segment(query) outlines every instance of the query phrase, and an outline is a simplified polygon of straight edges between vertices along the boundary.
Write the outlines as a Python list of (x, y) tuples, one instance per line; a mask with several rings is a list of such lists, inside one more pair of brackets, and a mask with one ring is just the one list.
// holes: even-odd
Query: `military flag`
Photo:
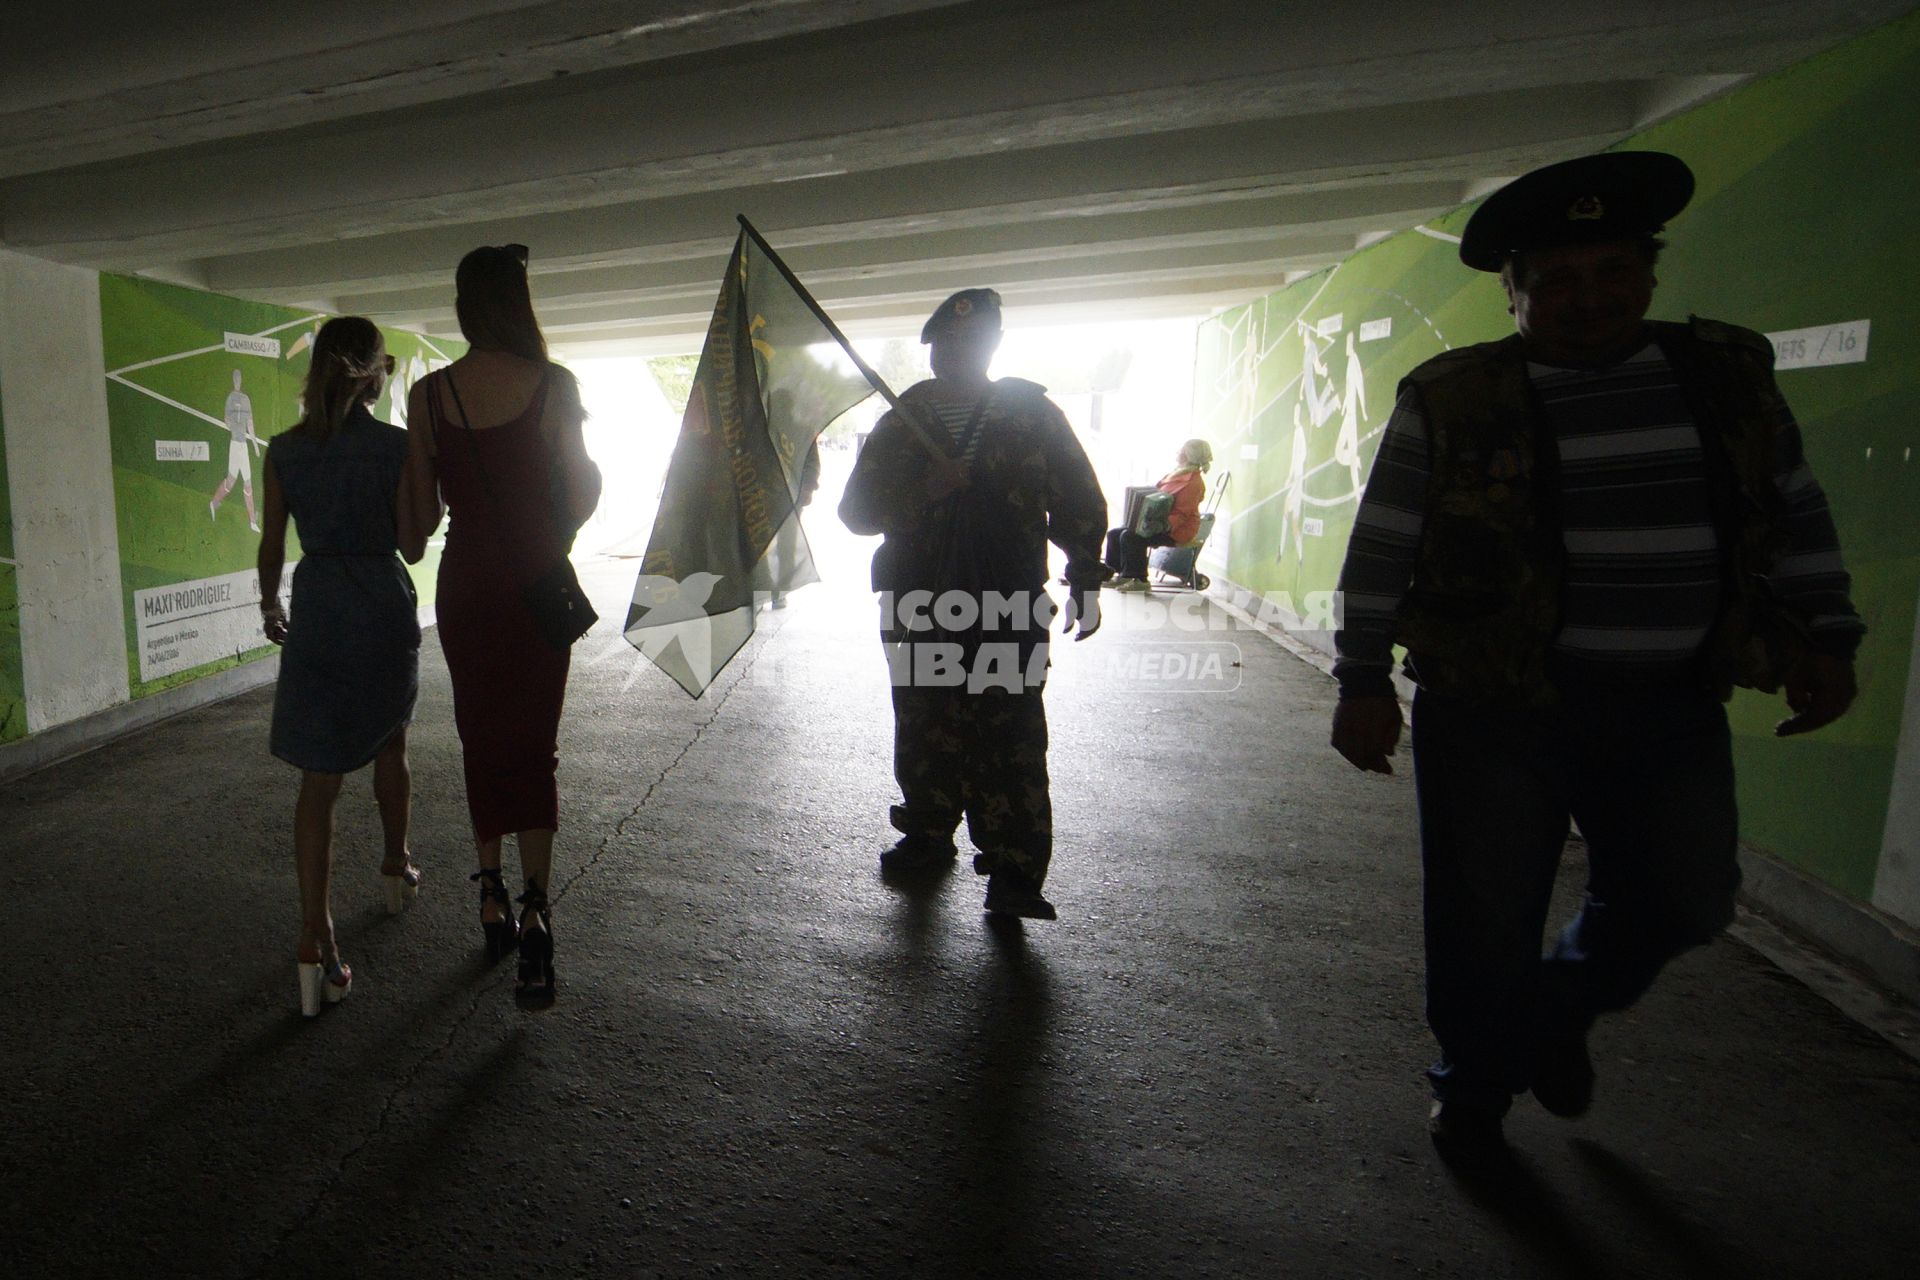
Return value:
[(698, 698), (753, 634), (758, 604), (771, 591), (785, 592), (818, 579), (798, 524), (803, 472), (815, 439), (826, 426), (878, 389), (893, 398), (745, 218), (721, 285), (624, 629), (628, 640), (688, 692)]

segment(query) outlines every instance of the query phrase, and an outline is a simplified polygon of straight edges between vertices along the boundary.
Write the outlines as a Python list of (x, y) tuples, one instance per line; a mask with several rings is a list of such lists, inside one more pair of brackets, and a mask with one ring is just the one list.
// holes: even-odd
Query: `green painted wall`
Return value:
[[(263, 443), (295, 423), (313, 335), (328, 316), (130, 277), (103, 275), (100, 281), (103, 345), (123, 590), (126, 599), (129, 681), (137, 698), (273, 652), (263, 639), (256, 648), (149, 679), (142, 679), (139, 592), (251, 572), (260, 536), (249, 524), (245, 486), (237, 479), (215, 513), (210, 504), (229, 471), (231, 435), (227, 422), (235, 375), (251, 409), (255, 433)], [(396, 394), (403, 414), (406, 385), (464, 352), (465, 344), (388, 329), (385, 340), (398, 365), (396, 378), (374, 413), (392, 422)], [(262, 448), (248, 447), (245, 468), (256, 512), (263, 501)], [(438, 553), (436, 548), (413, 570), (423, 604), (431, 602)], [(289, 535), (289, 561), (298, 557), (297, 538)]]
[[(1869, 897), (1879, 857), (1920, 589), (1920, 467), (1909, 422), (1920, 384), (1920, 295), (1910, 284), (1920, 236), (1912, 195), (1920, 176), (1911, 138), (1920, 116), (1920, 16), (1913, 16), (1623, 141), (1621, 147), (1668, 150), (1688, 160), (1700, 183), (1693, 204), (1672, 223), (1653, 314), (1676, 320), (1694, 311), (1769, 332), (1871, 321), (1866, 361), (1780, 372), (1780, 384), (1803, 424), (1810, 461), (1831, 499), (1869, 637), (1860, 655), (1861, 700), (1848, 718), (1812, 737), (1783, 743), (1769, 732), (1784, 712), (1779, 701), (1741, 692), (1732, 704), (1745, 838), (1860, 900)], [(1339, 265), (1202, 325), (1196, 379), (1196, 433), (1210, 438), (1235, 479), (1225, 502), (1228, 538), (1209, 543), (1233, 580), (1270, 596), (1332, 590), (1355, 510), (1353, 471), (1370, 465), (1400, 375), (1430, 354), (1512, 331), (1497, 280), (1459, 265), (1454, 244), (1469, 208), (1363, 250)]]

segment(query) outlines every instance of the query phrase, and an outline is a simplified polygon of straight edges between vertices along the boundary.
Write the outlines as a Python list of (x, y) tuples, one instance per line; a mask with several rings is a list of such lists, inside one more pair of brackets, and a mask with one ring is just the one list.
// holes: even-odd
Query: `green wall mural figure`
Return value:
[[(317, 330), (327, 317), (310, 311), (241, 300), (149, 280), (103, 275), (100, 282), (103, 347), (123, 589), (126, 594), (129, 678), (132, 695), (140, 697), (273, 652), (259, 630), (255, 555), (260, 527), (255, 474), (268, 441), (300, 419), (299, 397)], [(465, 344), (392, 330), (384, 335), (399, 373), (373, 410), (382, 420), (402, 421), (407, 387), (464, 351)], [(436, 549), (418, 577), (423, 607), (431, 602)], [(238, 487), (247, 522), (223, 515), (223, 505)]]
[(249, 528), (256, 533), (261, 529), (255, 506), (252, 476), (252, 455), (257, 455), (265, 446), (255, 431), (252, 404), (243, 387), (243, 372), (237, 368), (232, 371), (232, 390), (225, 398), (223, 417), (230, 434), (226, 474), (208, 504), (210, 516), (217, 518), (220, 505), (229, 494), (237, 478), (241, 484)]

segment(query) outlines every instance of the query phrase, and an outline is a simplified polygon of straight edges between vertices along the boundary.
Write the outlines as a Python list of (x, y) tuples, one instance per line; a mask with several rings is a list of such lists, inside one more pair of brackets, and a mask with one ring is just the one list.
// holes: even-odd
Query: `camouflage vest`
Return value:
[[(1528, 376), (1521, 339), (1516, 335), (1435, 356), (1408, 374), (1400, 390), (1415, 389), (1426, 418), (1431, 463), (1425, 530), (1397, 631), (1420, 685), (1434, 691), (1505, 704), (1543, 707), (1559, 701), (1548, 668), (1561, 616), (1564, 566), (1557, 449)], [(1702, 677), (1725, 699), (1735, 684), (1772, 691), (1795, 652), (1793, 628), (1768, 605), (1764, 573), (1778, 555), (1780, 502), (1773, 479), (1776, 456), (1770, 343), (1758, 333), (1695, 317), (1686, 324), (1649, 322), (1651, 333), (1673, 368), (1701, 435), (1725, 584), (1723, 614), (1703, 649)]]

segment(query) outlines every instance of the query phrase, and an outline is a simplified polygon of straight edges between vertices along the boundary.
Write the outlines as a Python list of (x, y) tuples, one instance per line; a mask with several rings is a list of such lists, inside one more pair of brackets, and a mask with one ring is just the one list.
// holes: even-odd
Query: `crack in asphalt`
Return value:
[[(306, 1212), (282, 1231), (260, 1262), (247, 1273), (249, 1280), (259, 1280), (274, 1273), (273, 1266), (295, 1238), (316, 1220), (356, 1159), (386, 1134), (393, 1109), (425, 1070), (446, 1055), (486, 998), (505, 981), (496, 975), (479, 983), (466, 1009), (453, 1021), (441, 1042), (418, 1059), (385, 1098), (376, 1121), (361, 1141), (342, 1153)], [(750, 646), (750, 652), (742, 653), (737, 673), (713, 704), (711, 713), (697, 725), (680, 750), (658, 772), (631, 809), (603, 837), (592, 855), (550, 897), (557, 905), (576, 884), (593, 871), (606, 851), (647, 805), (656, 791), (699, 743), (709, 728), (717, 721), (734, 692), (746, 681), (760, 655), (784, 627), (784, 621), (765, 629), (766, 643)]]
[(782, 622), (763, 631), (767, 642), (751, 646), (751, 652), (744, 654), (737, 674), (713, 704), (711, 714), (697, 725), (694, 732), (673, 759), (663, 766), (628, 813), (618, 820), (594, 851), (551, 897), (556, 904), (562, 900), (575, 884), (592, 872), (613, 842), (623, 835), (629, 823), (639, 816), (657, 789), (699, 743), (706, 732), (718, 719), (733, 694), (747, 679), (762, 652), (786, 625)]

